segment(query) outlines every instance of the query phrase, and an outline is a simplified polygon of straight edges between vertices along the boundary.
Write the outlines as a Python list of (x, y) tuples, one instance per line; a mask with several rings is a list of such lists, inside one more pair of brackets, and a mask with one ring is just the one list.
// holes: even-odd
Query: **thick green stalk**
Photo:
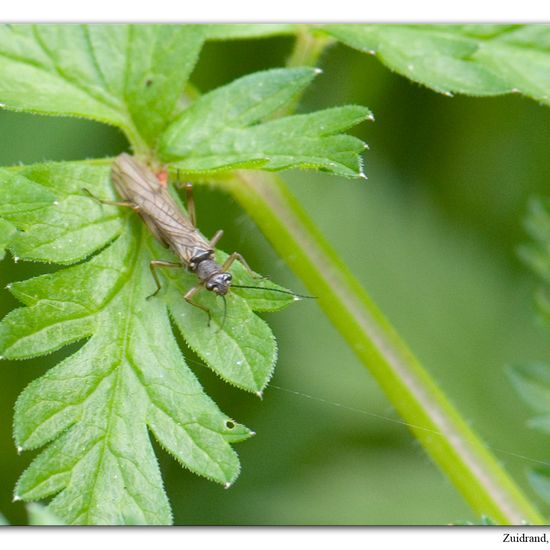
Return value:
[(468, 426), (437, 385), (419, 363), (361, 286), (277, 176), (260, 172), (241, 172), (231, 179), (218, 181), (218, 185), (230, 192), (255, 221), (281, 256), (318, 299), (319, 304), (381, 386), (398, 412), (430, 455), (476, 512), (502, 524), (543, 524), (544, 520), (480, 440)]

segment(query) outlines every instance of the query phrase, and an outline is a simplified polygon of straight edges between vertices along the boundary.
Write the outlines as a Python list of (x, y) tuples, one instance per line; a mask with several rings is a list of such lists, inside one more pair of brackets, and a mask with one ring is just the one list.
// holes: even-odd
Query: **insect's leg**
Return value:
[(220, 230), (218, 230), (209, 242), (209, 244), (210, 248), (214, 249), (216, 245), (222, 237), (224, 232), (223, 231), (221, 228)]
[[(192, 183), (188, 182), (183, 184), (178, 181), (175, 185), (179, 188), (185, 187), (186, 197), (186, 206), (188, 215), (193, 226), (197, 228), (196, 215), (196, 211), (194, 199), (193, 194), (193, 187)], [(179, 169), (176, 176), (179, 181)]]
[(154, 293), (153, 293), (146, 298), (148, 300), (153, 297), (157, 295), (161, 288), (161, 284), (156, 270), (159, 268), (182, 268), (182, 263), (164, 261), (162, 260), (152, 260), (150, 263), (150, 270), (156, 283), (157, 287)]
[(208, 326), (210, 326), (211, 316), (210, 310), (206, 307), (193, 301), (192, 298), (203, 288), (200, 284), (193, 287), (184, 295), (184, 299), (190, 304), (196, 307), (201, 309), (208, 314)]
[(87, 188), (81, 188), (90, 198), (94, 200), (98, 203), (102, 205), (107, 205), (124, 207), (128, 207), (138, 212), (139, 208), (136, 204), (129, 201), (113, 201), (109, 200), (101, 199), (92, 194)]
[(222, 271), (226, 272), (237, 259), (245, 268), (248, 272), (252, 278), (259, 279), (266, 279), (266, 278), (254, 272), (250, 267), (244, 258), (241, 254), (237, 252), (233, 252), (225, 261), (222, 267)]
[(193, 196), (193, 185), (189, 182), (185, 184), (186, 199), (186, 203), (187, 209), (189, 216), (191, 222), (194, 227), (197, 227), (196, 219), (196, 215), (195, 204)]

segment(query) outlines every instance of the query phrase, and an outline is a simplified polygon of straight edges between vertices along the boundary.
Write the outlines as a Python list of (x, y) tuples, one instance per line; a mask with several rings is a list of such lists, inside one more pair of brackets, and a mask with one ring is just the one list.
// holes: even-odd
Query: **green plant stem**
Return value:
[(319, 58), (326, 47), (336, 41), (327, 35), (322, 33), (316, 33), (314, 29), (310, 26), (301, 26), (297, 33), (294, 47), (287, 61), (286, 66), (289, 67), (315, 66)]
[[(316, 32), (308, 25), (302, 25), (297, 32), (293, 49), (285, 65), (290, 68), (307, 66), (314, 67), (317, 65), (319, 59), (326, 48), (336, 40), (325, 34)], [(300, 93), (287, 105), (275, 113), (272, 118), (279, 118), (293, 114), (304, 94)]]
[(230, 192), (254, 220), (294, 272), (302, 279), (310, 291), (318, 297), (318, 303), (383, 389), (394, 406), (428, 453), (478, 514), (487, 516), (500, 524), (544, 524), (543, 519), (481, 441), (467, 425), (436, 384), (419, 363), (361, 286), (317, 229), (282, 181), (276, 176), (268, 173), (243, 171), (228, 179), (219, 179), (218, 185)]

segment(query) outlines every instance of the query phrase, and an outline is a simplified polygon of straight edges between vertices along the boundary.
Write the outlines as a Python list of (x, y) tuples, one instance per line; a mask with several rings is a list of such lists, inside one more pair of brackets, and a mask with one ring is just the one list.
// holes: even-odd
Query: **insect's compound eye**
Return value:
[(224, 283), (230, 283), (232, 280), (232, 275), (229, 273), (224, 273), (224, 278), (223, 276)]

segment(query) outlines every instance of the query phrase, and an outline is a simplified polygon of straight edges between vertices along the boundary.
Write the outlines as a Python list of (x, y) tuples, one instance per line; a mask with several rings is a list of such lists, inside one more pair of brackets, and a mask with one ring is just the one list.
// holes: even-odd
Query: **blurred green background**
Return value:
[[(550, 442), (524, 427), (530, 411), (518, 399), (504, 372), (507, 364), (550, 359), (550, 332), (536, 322), (532, 296), (537, 281), (516, 258), (516, 247), (527, 239), (521, 226), (529, 196), (546, 193), (550, 176), (548, 145), (550, 110), (522, 97), (474, 98), (440, 96), (389, 72), (376, 59), (337, 45), (328, 50), (319, 64), (324, 69), (299, 106), (304, 111), (352, 102), (371, 107), (377, 122), (363, 125), (354, 132), (369, 143), (365, 169), (369, 181), (355, 181), (309, 172), (290, 172), (283, 175), (292, 190), (442, 388), (528, 494), (535, 498), (527, 483), (526, 471), (537, 460), (550, 460)], [(444, 524), (459, 521), (479, 521), (403, 426), (372, 379), (312, 301), (304, 301), (278, 314), (266, 315), (278, 339), (280, 356), (274, 377), (262, 400), (222, 383), (203, 366), (192, 363), (193, 369), (224, 411), (257, 432), (256, 437), (236, 447), (242, 462), (242, 475), (229, 491), (189, 473), (156, 446), (176, 524)], [(128, 147), (119, 131), (88, 121), (0, 112), (0, 131), (4, 137), (0, 165), (115, 155)], [(241, 251), (255, 269), (299, 292), (304, 290), (248, 218), (229, 197), (203, 187), (196, 192), (199, 225), (207, 236), (224, 227), (223, 249)], [(12, 524), (27, 521), (23, 503), (11, 503), (13, 485), (35, 453), (17, 455), (11, 435), (13, 405), (19, 393), (30, 382), (72, 350), (66, 349), (47, 357), (23, 362), (3, 362), (0, 401), (0, 509)], [(192, 81), (202, 90), (212, 89), (250, 71), (284, 65), (293, 44), (289, 37), (206, 45)], [(9, 256), (0, 267), (0, 287), (56, 267), (13, 263)], [(8, 291), (0, 290), (0, 316), (17, 305)], [(537, 500), (546, 516), (550, 511)]]

